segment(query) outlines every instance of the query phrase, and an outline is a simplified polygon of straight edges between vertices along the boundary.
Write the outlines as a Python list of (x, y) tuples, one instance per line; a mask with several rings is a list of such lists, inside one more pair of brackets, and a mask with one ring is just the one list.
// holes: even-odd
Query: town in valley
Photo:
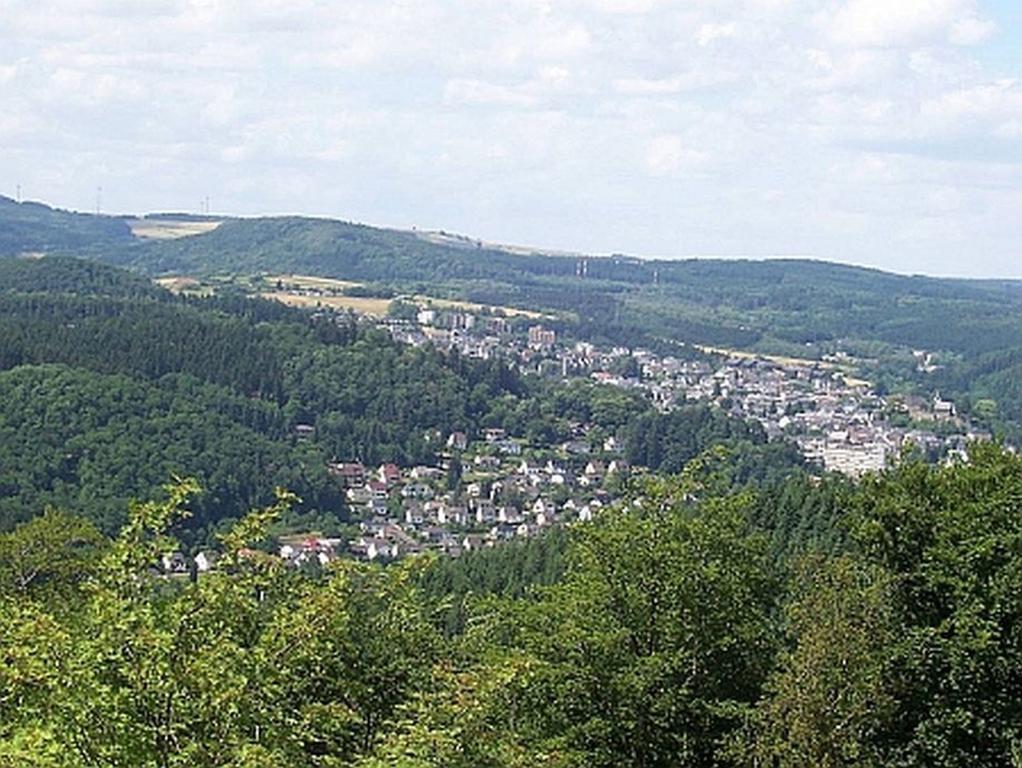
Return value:
[[(761, 426), (770, 440), (787, 440), (796, 445), (810, 466), (856, 478), (883, 469), (905, 450), (915, 450), (935, 461), (963, 460), (969, 442), (991, 438), (957, 415), (954, 404), (935, 392), (929, 397), (915, 395), (881, 396), (855, 374), (850, 360), (841, 356), (828, 360), (793, 359), (679, 344), (679, 354), (658, 354), (646, 348), (604, 347), (582, 340), (561, 337), (540, 314), (413, 297), (377, 302), (372, 311), (364, 311), (364, 302), (329, 303), (340, 295), (333, 281), (287, 283), (279, 279), (287, 298), (328, 319), (359, 321), (385, 330), (397, 343), (425, 346), (473, 359), (498, 359), (526, 374), (570, 380), (583, 378), (600, 385), (639, 391), (661, 411), (703, 402)], [(571, 439), (557, 444), (537, 444), (499, 429), (429, 435), (440, 447), (438, 465), (402, 467), (390, 462), (368, 467), (356, 456), (337, 457), (327, 468), (341, 486), (359, 534), (350, 539), (298, 533), (281, 537), (278, 555), (290, 565), (322, 567), (341, 555), (372, 561), (387, 561), (428, 550), (451, 556), (537, 535), (554, 526), (582, 523), (621, 496), (630, 477), (646, 470), (627, 463), (620, 438), (592, 423), (575, 423)], [(167, 570), (207, 569), (214, 556), (206, 552), (193, 567), (179, 557), (166, 560)], [(315, 424), (296, 425), (296, 439), (314, 438)], [(921, 366), (930, 364), (928, 353), (917, 351)]]

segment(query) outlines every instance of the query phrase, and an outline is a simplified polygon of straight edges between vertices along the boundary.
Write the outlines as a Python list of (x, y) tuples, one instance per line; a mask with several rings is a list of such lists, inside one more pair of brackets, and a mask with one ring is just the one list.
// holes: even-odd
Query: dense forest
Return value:
[(975, 447), (969, 463), (937, 468), (912, 461), (814, 503), (812, 485), (790, 490), (789, 507), (829, 507), (844, 538), (827, 546), (773, 547), (753, 493), (723, 490), (701, 461), (669, 479), (645, 479), (618, 505), (563, 538), (485, 552), (451, 564), (418, 557), (387, 568), (340, 561), (318, 576), (286, 569), (257, 547), (293, 499), (286, 494), (222, 532), (219, 566), (193, 581), (155, 577), (149, 565), (176, 544), (172, 538), (198, 489), (191, 481), (178, 481), (155, 501), (131, 505), (120, 533), (107, 539), (86, 521), (52, 510), (0, 537), (0, 763), (21, 766), (404, 766), (408, 768), (660, 766), (964, 766), (991, 768), (1018, 764), (1022, 713), (1022, 599), (1018, 590), (1022, 533), (1022, 460), (994, 446)]

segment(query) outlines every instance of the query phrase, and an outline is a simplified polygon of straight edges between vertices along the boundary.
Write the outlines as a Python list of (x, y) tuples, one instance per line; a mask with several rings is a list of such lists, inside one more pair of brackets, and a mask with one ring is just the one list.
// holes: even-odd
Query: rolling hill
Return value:
[[(261, 273), (296, 273), (386, 285), (393, 290), (557, 313), (557, 329), (575, 337), (610, 343), (663, 345), (679, 341), (813, 358), (841, 352), (855, 360), (863, 373), (884, 388), (911, 388), (954, 396), (966, 412), (980, 400), (994, 401), (997, 424), (1022, 424), (1022, 394), (1015, 385), (1022, 355), (1022, 282), (965, 280), (899, 275), (876, 270), (811, 260), (646, 260), (623, 256), (584, 257), (504, 250), (464, 238), (436, 238), (342, 221), (299, 217), (229, 218), (209, 232), (164, 241), (134, 238), (123, 221), (4, 200), (0, 204), (0, 254), (40, 250), (77, 255), (131, 269), (145, 275), (249, 275)], [(933, 364), (924, 375), (912, 350), (929, 352)]]
[(0, 195), (0, 256), (27, 254), (80, 251), (100, 247), (111, 247), (130, 243), (134, 238), (127, 224), (119, 218), (79, 213), (55, 209), (37, 202), (18, 202)]

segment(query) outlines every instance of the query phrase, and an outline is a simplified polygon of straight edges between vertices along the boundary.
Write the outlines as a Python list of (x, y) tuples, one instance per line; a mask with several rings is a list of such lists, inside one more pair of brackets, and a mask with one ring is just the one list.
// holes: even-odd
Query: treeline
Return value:
[(43, 258), (0, 258), (0, 293), (60, 293), (84, 296), (117, 296), (127, 298), (150, 298), (171, 300), (170, 294), (142, 276), (96, 262), (66, 257), (54, 256)]
[(186, 373), (234, 389), (240, 393), (279, 402), (283, 399), (283, 371), (281, 356), (274, 350), (271, 329), (227, 314), (174, 303), (131, 299), (52, 294), (0, 295), (0, 367), (56, 362), (104, 373), (119, 373), (153, 380), (169, 373)]
[[(164, 500), (132, 506), (127, 524), (111, 542), (77, 519), (51, 511), (0, 538), (0, 759), (14, 765), (71, 768), (100, 764), (143, 766), (336, 766), (430, 768), (757, 766), (964, 766), (998, 768), (1017, 762), (1022, 701), (1022, 595), (1017, 587), (1022, 555), (1022, 459), (989, 445), (975, 448), (969, 462), (940, 468), (911, 462), (838, 491), (829, 513), (848, 533), (840, 549), (809, 547), (777, 561), (753, 512), (750, 494), (721, 491), (702, 465), (636, 486), (630, 497), (548, 549), (539, 541), (443, 567), (419, 558), (386, 569), (341, 561), (317, 578), (286, 569), (257, 547), (291, 499), (252, 514), (221, 537), (223, 556), (213, 571), (179, 583), (153, 576), (149, 566), (177, 544), (168, 535), (196, 490), (187, 482), (172, 487)], [(500, 573), (502, 565), (530, 572), (537, 586), (515, 585)], [(451, 596), (459, 597), (463, 616), (451, 623)]]

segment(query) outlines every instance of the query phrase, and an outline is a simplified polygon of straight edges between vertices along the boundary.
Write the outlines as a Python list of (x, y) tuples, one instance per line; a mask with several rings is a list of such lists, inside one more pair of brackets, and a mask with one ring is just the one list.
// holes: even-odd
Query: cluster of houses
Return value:
[[(909, 444), (935, 459), (962, 456), (969, 441), (989, 439), (958, 416), (952, 403), (939, 397), (880, 397), (866, 382), (852, 378), (841, 360), (815, 363), (737, 354), (692, 355), (685, 359), (621, 347), (605, 349), (589, 343), (559, 343), (556, 332), (536, 323), (528, 324), (456, 310), (422, 309), (414, 322), (389, 319), (379, 322), (396, 340), (415, 345), (430, 344), (476, 358), (500, 357), (524, 372), (568, 378), (582, 377), (611, 386), (644, 391), (657, 408), (666, 411), (688, 403), (712, 403), (735, 416), (760, 423), (770, 439), (790, 438), (806, 456), (826, 469), (855, 476), (883, 468)], [(400, 467), (390, 462), (369, 468), (358, 461), (339, 461), (328, 467), (344, 490), (353, 519), (359, 520), (357, 535), (343, 539), (314, 536), (283, 537), (277, 555), (291, 567), (322, 566), (340, 556), (352, 556), (369, 561), (390, 561), (416, 552), (435, 551), (451, 556), (535, 535), (552, 526), (585, 522), (613, 501), (630, 469), (615, 436), (592, 440), (597, 425), (578, 424), (571, 439), (558, 446), (531, 446), (499, 429), (485, 429), (474, 435), (456, 431), (444, 437), (448, 457), (435, 466)], [(205, 552), (190, 560), (177, 553), (164, 557), (163, 572), (173, 574), (202, 572), (212, 567), (213, 556)], [(919, 352), (920, 366), (933, 365), (929, 355)], [(458, 455), (457, 472), (449, 457)]]
[[(499, 355), (522, 370), (548, 376), (585, 377), (607, 385), (644, 390), (656, 406), (664, 411), (693, 401), (714, 403), (736, 416), (760, 423), (772, 439), (786, 437), (794, 440), (806, 457), (827, 469), (855, 476), (883, 468), (909, 444), (935, 458), (961, 456), (968, 442), (990, 437), (958, 417), (952, 403), (936, 395), (931, 399), (915, 397), (884, 398), (872, 391), (868, 383), (847, 375), (847, 357), (817, 363), (721, 353), (689, 359), (657, 355), (648, 350), (619, 347), (607, 349), (585, 342), (559, 344), (555, 333), (536, 323), (517, 334), (503, 318), (485, 318), (475, 322), (434, 312), (417, 324), (384, 324), (395, 338), (410, 344), (430, 343), (479, 358)], [(931, 354), (915, 351), (921, 365), (932, 365)], [(907, 419), (891, 420), (892, 413), (904, 414), (913, 426), (899, 425)]]
[(913, 446), (934, 459), (962, 456), (969, 441), (989, 439), (989, 435), (973, 429), (955, 414), (954, 405), (937, 394), (931, 399), (916, 397), (883, 398), (872, 391), (867, 382), (850, 377), (840, 369), (820, 364), (815, 365), (731, 356), (714, 370), (673, 389), (687, 399), (715, 402), (735, 415), (760, 423), (770, 438), (792, 438), (806, 457), (829, 470), (857, 477), (869, 471), (881, 470), (906, 447)]
[(331, 463), (329, 470), (343, 486), (352, 517), (359, 520), (359, 535), (347, 543), (347, 551), (365, 560), (387, 560), (430, 549), (452, 556), (505, 541), (533, 536), (552, 526), (586, 521), (614, 498), (615, 479), (623, 479), (629, 471), (615, 439), (608, 439), (595, 449), (585, 439), (585, 426), (579, 425), (580, 436), (555, 448), (523, 457), (523, 444), (498, 429), (486, 429), (474, 437), (458, 431), (447, 436), (446, 445), (460, 457), (457, 473), (449, 457), (438, 466), (421, 465), (402, 469), (388, 462), (372, 468), (355, 461)]

